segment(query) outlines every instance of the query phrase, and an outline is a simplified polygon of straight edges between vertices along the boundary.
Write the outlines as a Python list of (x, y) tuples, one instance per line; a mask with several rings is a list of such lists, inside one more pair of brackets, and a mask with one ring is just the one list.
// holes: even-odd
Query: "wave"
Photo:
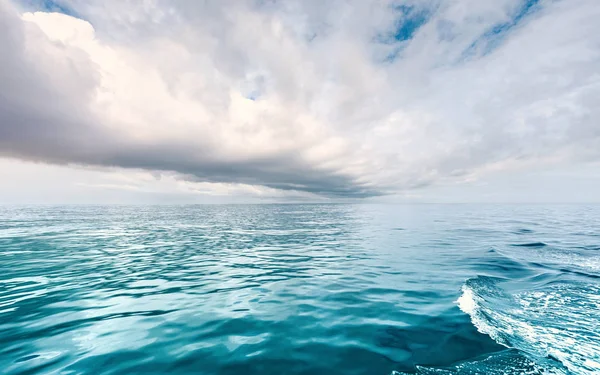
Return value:
[(530, 229), (524, 228), (520, 228), (522, 229), (518, 229), (512, 233), (516, 234), (529, 234), (534, 233), (534, 231)]
[[(462, 295), (457, 302), (461, 310), (470, 316), (472, 322), (480, 332), (488, 335), (501, 345), (518, 350), (526, 358), (533, 358), (536, 366), (528, 373), (535, 374), (539, 371), (546, 373), (561, 373), (581, 375), (600, 374), (600, 287), (595, 284), (576, 282), (554, 282), (532, 290), (520, 290), (518, 285), (495, 278), (479, 276), (468, 280), (462, 288)], [(507, 374), (517, 373), (514, 366), (504, 370)], [(471, 373), (446, 370), (448, 374), (459, 373)], [(478, 366), (474, 362), (468, 366)], [(436, 372), (420, 372), (426, 374)]]
[(535, 248), (546, 247), (547, 245), (546, 243), (542, 242), (530, 242), (532, 243), (527, 243), (513, 244), (510, 246), (519, 247), (528, 247)]
[[(457, 301), (459, 308), (470, 317), (473, 324), (479, 332), (487, 335), (508, 349), (478, 359), (466, 361), (444, 368), (417, 366), (415, 373), (421, 375), (463, 375), (485, 374), (522, 375), (591, 375), (600, 373), (600, 286), (592, 283), (555, 281), (533, 288), (525, 289), (522, 284), (504, 279), (484, 276), (479, 276), (466, 281), (462, 288), (462, 294)], [(394, 372), (395, 375), (402, 375), (408, 373)]]
[[(418, 366), (415, 373), (419, 375), (476, 375), (491, 374), (514, 375), (568, 375), (567, 370), (558, 366), (550, 366), (541, 365), (515, 350), (508, 350), (494, 353), (482, 359), (460, 363), (448, 368), (438, 368)], [(391, 375), (410, 375), (407, 373), (394, 371)]]
[(571, 272), (575, 271), (590, 274), (600, 274), (600, 256), (594, 246), (588, 246), (577, 248), (564, 248), (545, 246), (529, 246), (528, 252), (524, 252), (515, 248), (516, 244), (511, 247), (506, 247), (497, 253), (514, 261), (520, 262), (531, 265), (543, 265), (562, 272), (566, 271)]

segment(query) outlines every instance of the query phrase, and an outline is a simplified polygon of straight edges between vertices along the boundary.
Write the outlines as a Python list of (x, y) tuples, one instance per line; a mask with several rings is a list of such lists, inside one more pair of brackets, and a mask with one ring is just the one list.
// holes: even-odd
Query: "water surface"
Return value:
[(387, 374), (395, 373), (446, 374), (565, 374), (588, 375), (600, 373), (600, 206), (570, 205), (364, 205), (326, 204), (312, 205), (124, 206), (8, 206), (0, 208), (0, 367), (4, 374)]

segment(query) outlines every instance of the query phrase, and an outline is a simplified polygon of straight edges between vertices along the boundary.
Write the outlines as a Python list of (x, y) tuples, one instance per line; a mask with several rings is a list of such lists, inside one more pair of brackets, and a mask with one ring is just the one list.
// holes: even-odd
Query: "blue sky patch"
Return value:
[(525, 21), (533, 13), (541, 8), (540, 0), (524, 0), (513, 16), (511, 20), (506, 22), (500, 23), (495, 25), (483, 34), (468, 47), (463, 54), (464, 59), (474, 55), (479, 52), (482, 55), (487, 55), (501, 45), (511, 30)]
[(55, 12), (77, 17), (76, 12), (62, 1), (58, 0), (20, 0), (19, 2), (25, 10), (30, 11)]
[(416, 8), (415, 6), (409, 6), (403, 5), (394, 8), (402, 14), (402, 18), (398, 21), (397, 27), (395, 31), (394, 38), (397, 41), (404, 41), (412, 39), (414, 35), (428, 20), (430, 16), (429, 10)]
[(378, 35), (376, 41), (390, 46), (390, 51), (382, 61), (390, 63), (400, 57), (402, 51), (409, 41), (413, 39), (418, 30), (430, 20), (433, 12), (430, 8), (417, 7), (413, 5), (397, 5), (390, 9), (400, 15), (395, 23), (394, 28)]

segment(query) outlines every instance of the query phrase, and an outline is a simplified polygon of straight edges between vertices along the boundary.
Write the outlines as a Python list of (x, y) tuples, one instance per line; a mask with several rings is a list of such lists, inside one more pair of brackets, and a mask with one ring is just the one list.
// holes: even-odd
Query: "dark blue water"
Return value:
[(600, 366), (600, 206), (436, 205), (328, 205), (130, 206), (0, 207), (0, 373), (11, 374), (366, 374), (418, 373), (423, 374), (599, 374)]

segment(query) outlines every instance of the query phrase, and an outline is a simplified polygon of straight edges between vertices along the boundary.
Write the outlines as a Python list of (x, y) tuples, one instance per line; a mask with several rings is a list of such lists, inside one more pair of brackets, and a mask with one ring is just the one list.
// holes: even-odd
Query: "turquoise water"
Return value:
[(0, 207), (0, 372), (7, 374), (389, 374), (566, 374), (587, 375), (600, 373), (600, 206), (438, 205), (283, 205)]

